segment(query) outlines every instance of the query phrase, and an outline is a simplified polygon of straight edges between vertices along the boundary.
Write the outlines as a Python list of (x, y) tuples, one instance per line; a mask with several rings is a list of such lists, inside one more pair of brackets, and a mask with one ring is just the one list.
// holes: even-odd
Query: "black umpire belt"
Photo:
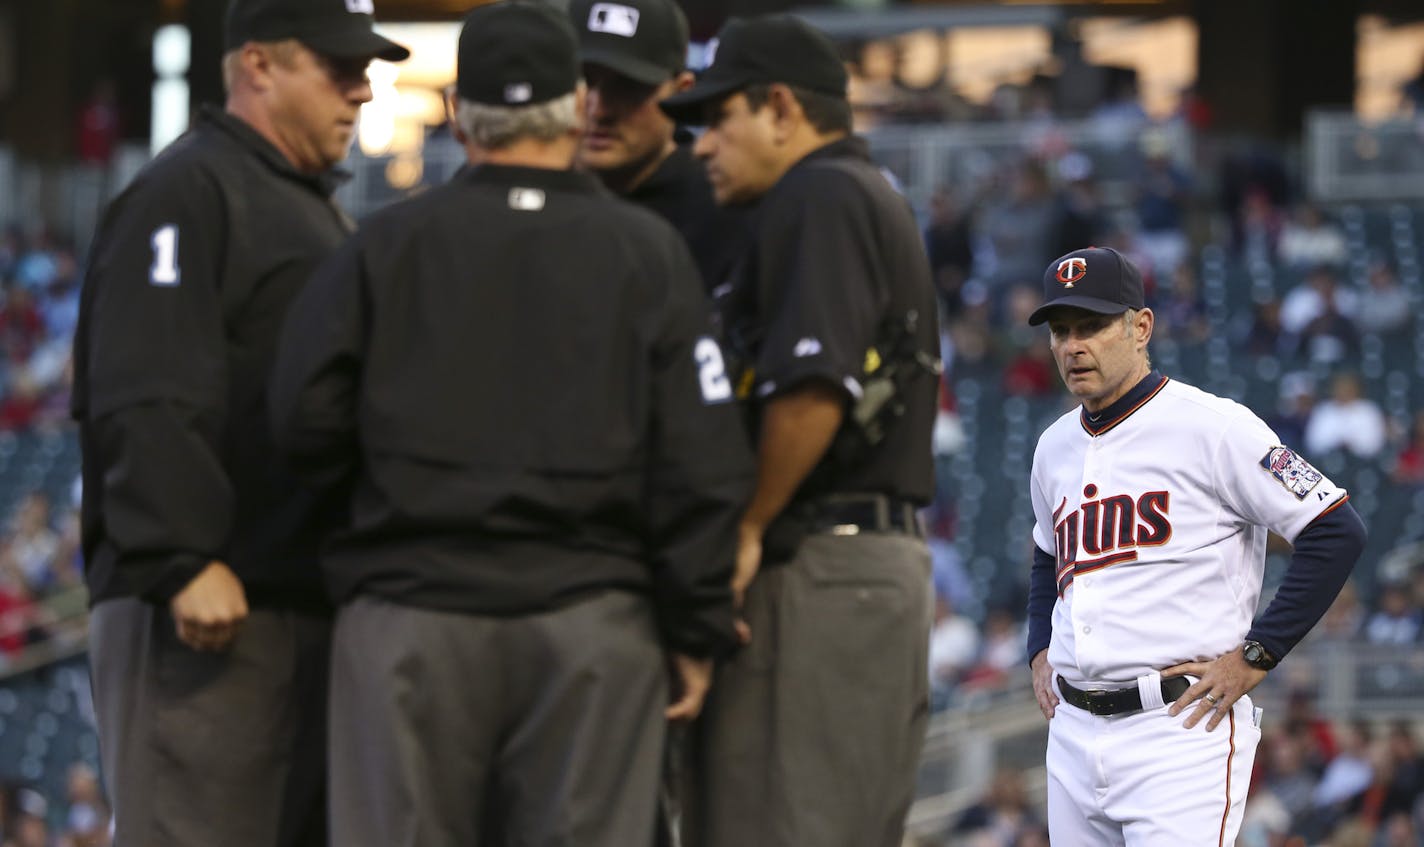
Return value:
[(865, 533), (900, 533), (923, 538), (924, 532), (918, 514), (918, 507), (910, 501), (879, 494), (841, 494), (828, 496), (816, 501), (810, 519), (810, 532), (847, 536)]
[[(1074, 706), (1099, 716), (1110, 716), (1141, 711), (1143, 707), (1140, 691), (1135, 686), (1121, 689), (1111, 690), (1096, 689), (1084, 690), (1071, 686), (1060, 674), (1057, 678), (1059, 689), (1065, 701)], [(1185, 676), (1161, 680), (1161, 690), (1164, 703), (1171, 704), (1184, 694), (1191, 684)]]

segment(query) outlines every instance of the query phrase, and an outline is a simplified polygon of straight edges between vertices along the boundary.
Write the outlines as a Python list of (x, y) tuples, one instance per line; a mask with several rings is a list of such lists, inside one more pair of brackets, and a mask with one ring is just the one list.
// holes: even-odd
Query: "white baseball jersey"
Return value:
[(1080, 408), (1060, 418), (1042, 434), (1035, 452), (1031, 481), (1037, 547), (1055, 556), (1058, 597), (1053, 611), (1048, 663), (1072, 685), (1120, 684), (1185, 661), (1210, 660), (1237, 647), (1249, 630), (1261, 593), (1268, 528), (1291, 542), (1316, 517), (1344, 502), (1347, 494), (1280, 441), (1266, 424), (1244, 406), (1165, 377), (1140, 402), (1115, 419), (1091, 424)]

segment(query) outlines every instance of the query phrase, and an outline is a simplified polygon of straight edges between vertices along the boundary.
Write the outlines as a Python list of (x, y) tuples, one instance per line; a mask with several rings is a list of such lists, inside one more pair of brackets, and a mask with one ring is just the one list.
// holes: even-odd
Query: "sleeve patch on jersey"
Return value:
[(1323, 480), (1323, 475), (1309, 464), (1306, 460), (1284, 446), (1278, 446), (1272, 448), (1260, 462), (1260, 466), (1268, 471), (1291, 493), (1299, 499), (1303, 499)]

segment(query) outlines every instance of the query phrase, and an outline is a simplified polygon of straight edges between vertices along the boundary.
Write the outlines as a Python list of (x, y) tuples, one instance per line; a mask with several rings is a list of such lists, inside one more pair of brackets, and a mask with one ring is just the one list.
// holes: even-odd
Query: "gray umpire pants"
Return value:
[(324, 847), (325, 704), (331, 619), (287, 610), (253, 609), (230, 647), (224, 652), (196, 652), (179, 641), (167, 608), (124, 597), (97, 603), (90, 615), (90, 662), (104, 779), (115, 811), (115, 847)]
[(752, 643), (719, 669), (702, 718), (690, 845), (697, 847), (899, 847), (914, 789), (928, 715), (927, 651), (932, 615), (929, 553), (923, 541), (906, 535), (869, 533), (853, 536), (811, 535), (790, 564), (762, 569), (748, 592), (744, 612), (752, 633)]
[(346, 847), (638, 847), (652, 844), (667, 702), (667, 668), (648, 599), (632, 593), (609, 591), (551, 612), (501, 618), (428, 610), (361, 596), (340, 611), (334, 639), (331, 708), (331, 843)]

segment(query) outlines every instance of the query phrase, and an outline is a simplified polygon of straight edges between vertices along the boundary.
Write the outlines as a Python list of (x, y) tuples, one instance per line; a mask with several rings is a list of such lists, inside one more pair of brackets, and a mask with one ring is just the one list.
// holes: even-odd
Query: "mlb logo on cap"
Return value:
[(361, 14), (374, 15), (374, 9), (373, 0), (345, 0), (345, 4), (348, 12), (355, 14)]
[(504, 99), (506, 103), (527, 103), (532, 97), (532, 85), (528, 83), (513, 83), (506, 85), (504, 91)]
[(546, 201), (546, 195), (543, 190), (536, 188), (529, 188), (517, 187), (511, 189), (508, 196), (508, 204), (511, 209), (522, 211), (539, 211), (544, 208)]
[(638, 10), (625, 5), (610, 3), (597, 3), (591, 8), (587, 26), (590, 31), (631, 38), (636, 34), (640, 15)]

